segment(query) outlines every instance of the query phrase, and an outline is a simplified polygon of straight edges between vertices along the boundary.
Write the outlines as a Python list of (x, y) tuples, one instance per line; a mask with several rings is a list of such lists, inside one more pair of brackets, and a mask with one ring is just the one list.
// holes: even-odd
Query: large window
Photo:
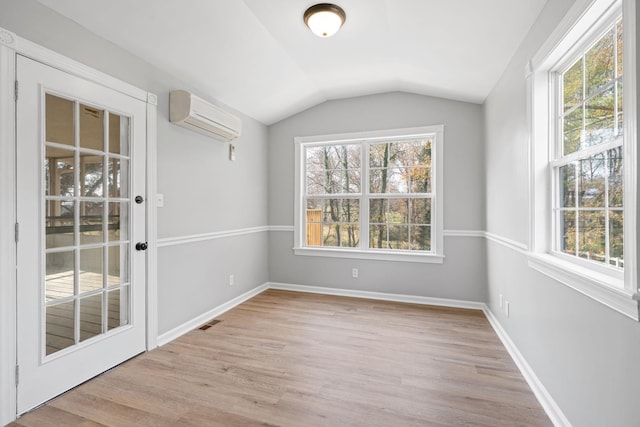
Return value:
[(439, 195), (441, 145), (443, 136), (442, 126), (342, 135), (296, 138), (297, 170), (296, 253), (303, 254), (434, 262), (441, 262), (441, 236), (442, 232)]
[(555, 249), (564, 254), (616, 269), (624, 269), (623, 221), (624, 193), (623, 142), (624, 124), (623, 105), (623, 27), (620, 19), (606, 26), (601, 36), (575, 59), (575, 55), (567, 66), (561, 68), (557, 80), (560, 101), (557, 127), (559, 131), (555, 143), (555, 157), (552, 163), (556, 192), (554, 211)]
[(637, 217), (636, 80), (636, 53), (635, 0), (577, 0), (538, 54), (531, 59), (528, 79), (531, 99), (531, 227), (529, 265), (540, 272), (638, 321), (637, 287), (636, 230)]

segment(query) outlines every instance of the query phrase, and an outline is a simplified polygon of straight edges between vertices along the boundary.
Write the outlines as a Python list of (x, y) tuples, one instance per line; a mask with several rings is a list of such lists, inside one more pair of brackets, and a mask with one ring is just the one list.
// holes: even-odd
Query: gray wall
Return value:
[[(389, 93), (327, 102), (272, 125), (269, 129), (269, 223), (276, 226), (292, 226), (294, 221), (294, 137), (444, 124), (444, 226), (445, 230), (484, 230), (485, 226), (483, 144), (482, 108), (478, 105), (404, 93)], [(273, 231), (269, 240), (270, 281), (303, 285), (311, 285), (474, 301), (485, 301), (485, 247), (482, 239), (470, 237), (445, 237), (445, 260), (443, 265), (396, 262), (382, 262), (302, 256), (293, 255), (293, 231)], [(360, 278), (351, 279), (351, 269), (355, 267), (360, 268)]]
[[(267, 127), (237, 111), (243, 122), (243, 136), (236, 141), (236, 162), (228, 161), (228, 145), (168, 123), (168, 94), (173, 89), (192, 90), (202, 97), (217, 101), (178, 77), (169, 75), (99, 37), (33, 0), (0, 0), (0, 26), (34, 42), (157, 95), (159, 100), (158, 110), (157, 145), (158, 192), (165, 195), (165, 207), (158, 209), (158, 235), (160, 239), (267, 226)], [(267, 232), (158, 248), (159, 333), (164, 333), (232, 298), (269, 281), (266, 250)], [(228, 274), (235, 274), (235, 287), (228, 287)]]
[[(639, 426), (637, 396), (637, 387), (640, 376), (640, 324), (529, 268), (525, 254), (490, 241), (487, 249), (488, 304), (542, 382), (574, 426)], [(525, 103), (525, 64), (541, 46), (574, 2), (570, 0), (558, 0), (549, 2), (485, 104), (486, 142), (487, 230), (491, 233), (526, 244), (528, 237), (528, 194), (527, 133)], [(498, 304), (500, 293), (510, 302), (510, 317), (506, 319)]]

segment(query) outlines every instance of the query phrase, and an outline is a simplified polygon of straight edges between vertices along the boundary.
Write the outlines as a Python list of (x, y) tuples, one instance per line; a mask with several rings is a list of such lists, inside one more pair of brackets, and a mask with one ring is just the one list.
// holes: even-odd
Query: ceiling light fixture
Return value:
[(339, 30), (346, 20), (346, 15), (343, 9), (337, 5), (326, 3), (322, 3), (309, 7), (304, 14), (304, 21), (311, 31), (318, 36), (324, 38), (332, 36)]

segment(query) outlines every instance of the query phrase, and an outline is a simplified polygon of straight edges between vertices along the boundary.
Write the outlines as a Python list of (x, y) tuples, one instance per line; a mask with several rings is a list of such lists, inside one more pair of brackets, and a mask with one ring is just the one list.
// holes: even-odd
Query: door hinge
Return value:
[(19, 87), (19, 83), (17, 79), (15, 82), (15, 100), (17, 103), (18, 99)]
[(19, 365), (16, 365), (15, 370), (15, 385), (17, 386), (19, 383)]
[(16, 222), (15, 225), (15, 242), (18, 243), (19, 239), (19, 223)]

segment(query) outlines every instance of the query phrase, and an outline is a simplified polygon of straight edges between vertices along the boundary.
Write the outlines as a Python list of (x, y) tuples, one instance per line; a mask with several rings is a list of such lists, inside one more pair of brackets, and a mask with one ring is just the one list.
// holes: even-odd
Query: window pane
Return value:
[(578, 256), (582, 258), (601, 263), (605, 263), (605, 216), (603, 211), (581, 211), (579, 215)]
[(388, 228), (389, 232), (388, 235), (387, 248), (391, 249), (400, 250), (409, 250), (409, 227), (405, 225), (390, 225)]
[(369, 248), (385, 249), (387, 248), (388, 232), (388, 227), (383, 224), (371, 224), (369, 228)]
[(603, 85), (604, 86), (614, 78), (614, 31), (612, 29), (599, 40), (585, 55), (586, 84), (587, 96), (591, 96), (602, 89)]
[(405, 168), (389, 168), (387, 171), (387, 182), (382, 183), (383, 188), (382, 192), (391, 193), (407, 193), (409, 190), (409, 181), (408, 170)]
[(307, 226), (306, 243), (309, 246), (331, 246), (354, 247), (359, 246), (359, 200), (351, 199), (309, 199), (307, 202), (306, 219)]
[(423, 168), (412, 168), (408, 170), (409, 177), (410, 181), (410, 193), (431, 193), (431, 168)]
[(409, 199), (390, 199), (388, 205), (389, 209), (386, 214), (386, 218), (388, 223), (398, 223), (407, 224), (409, 221), (408, 215), (409, 213)]
[(563, 76), (563, 96), (564, 100), (563, 102), (565, 111), (573, 106), (580, 104), (583, 99), (583, 61), (581, 57)]
[(349, 144), (351, 145), (328, 146), (318, 147), (310, 147), (306, 149), (306, 188), (307, 194), (326, 194), (359, 193), (361, 189), (360, 164), (360, 149), (358, 145)]
[(609, 200), (608, 201), (609, 207), (623, 207), (623, 189), (624, 184), (622, 146), (608, 151), (608, 191)]
[(615, 121), (615, 108), (614, 87), (612, 85), (604, 91), (588, 101), (586, 104), (585, 125), (585, 136), (584, 147), (587, 147), (607, 142), (614, 139)]
[(575, 207), (576, 200), (575, 164), (569, 164), (559, 168), (560, 194), (560, 207)]
[(563, 154), (567, 155), (576, 151), (581, 148), (580, 145), (583, 126), (583, 108), (579, 107), (565, 116), (563, 119)]
[(559, 215), (560, 219), (559, 225), (560, 225), (561, 246), (560, 250), (565, 253), (572, 255), (576, 255), (576, 216), (575, 211), (560, 211)]
[(581, 166), (579, 187), (580, 203), (580, 207), (605, 207), (605, 161), (604, 154), (598, 154), (587, 159), (579, 161)]
[(413, 224), (427, 225), (431, 225), (431, 207), (432, 199), (428, 198), (418, 198), (410, 200), (412, 205), (410, 222)]
[(623, 228), (623, 211), (609, 211), (609, 231), (610, 235), (609, 240), (609, 249), (610, 265), (619, 268), (623, 268), (624, 264)]
[(431, 248), (430, 244), (431, 240), (431, 226), (411, 226), (411, 250), (422, 250), (429, 251)]

